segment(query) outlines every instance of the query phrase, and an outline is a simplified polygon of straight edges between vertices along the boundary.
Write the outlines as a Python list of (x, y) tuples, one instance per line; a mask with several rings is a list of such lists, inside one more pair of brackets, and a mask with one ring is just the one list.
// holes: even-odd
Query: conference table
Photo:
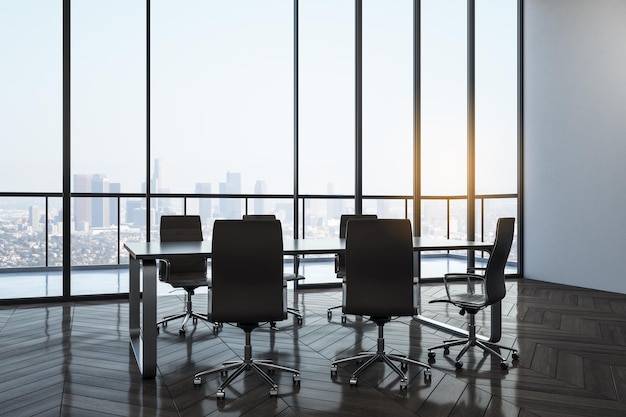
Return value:
[[(157, 322), (156, 311), (157, 289), (157, 275), (156, 260), (192, 255), (202, 255), (211, 258), (212, 242), (210, 240), (199, 242), (125, 242), (124, 247), (129, 253), (129, 329), (130, 343), (137, 363), (143, 378), (152, 378), (156, 376), (157, 360)], [(305, 255), (338, 253), (345, 251), (345, 239), (335, 238), (323, 239), (283, 239), (283, 251), (285, 255)], [(423, 237), (413, 237), (413, 246), (415, 251), (467, 250), (491, 250), (492, 244), (480, 242)], [(420, 308), (414, 319), (426, 325), (460, 336), (467, 336), (467, 331), (423, 316)], [(491, 307), (491, 337), (487, 340), (496, 341), (500, 340), (501, 324), (501, 307), (499, 303)], [(141, 289), (143, 285), (143, 297)]]

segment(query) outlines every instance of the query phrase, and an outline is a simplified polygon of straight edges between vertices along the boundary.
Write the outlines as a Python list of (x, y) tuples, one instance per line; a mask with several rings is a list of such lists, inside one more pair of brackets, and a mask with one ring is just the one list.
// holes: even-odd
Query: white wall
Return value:
[(524, 118), (524, 186), (525, 194), (524, 217), (524, 276), (529, 278), (617, 292), (626, 293), (626, 0), (526, 0), (524, 19)]

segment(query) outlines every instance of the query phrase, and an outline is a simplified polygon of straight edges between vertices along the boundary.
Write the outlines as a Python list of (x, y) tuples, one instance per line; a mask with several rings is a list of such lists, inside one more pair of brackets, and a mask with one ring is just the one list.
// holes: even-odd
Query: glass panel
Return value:
[(46, 266), (46, 242), (45, 227), (46, 221), (45, 198), (39, 197), (18, 198), (14, 197), (2, 197), (0, 201), (0, 268), (42, 267)]
[(299, 189), (302, 194), (354, 194), (354, 161), (355, 125), (354, 106), (355, 95), (354, 24), (354, 2), (350, 0), (300, 0), (299, 5), (299, 156), (300, 180)]
[(48, 265), (54, 267), (59, 267), (63, 265), (63, 239), (62, 198), (48, 198)]
[(120, 201), (121, 214), (120, 215), (121, 220), (120, 225), (120, 264), (128, 264), (129, 260), (129, 256), (128, 252), (122, 245), (127, 242), (139, 242), (146, 241), (146, 212), (145, 199), (131, 198), (122, 198)]
[(255, 0), (229, 1), (190, 0), (183, 3), (158, 0), (151, 2), (151, 158), (158, 161), (153, 167), (153, 177), (158, 177), (157, 192), (192, 192), (201, 184), (212, 184), (214, 192), (221, 192), (223, 179), (233, 173), (239, 175), (239, 187), (235, 193), (254, 193), (257, 181), (265, 181), (267, 193), (291, 193), (293, 189), (293, 10), (291, 0), (273, 0), (260, 2)]
[(412, 199), (409, 205), (410, 207), (407, 206), (407, 200), (403, 199), (368, 199), (363, 201), (363, 214), (376, 214), (380, 218), (394, 218), (403, 219), (407, 218), (412, 219)]
[(517, 0), (476, 0), (476, 33), (475, 37), (476, 79), (476, 194), (517, 193)]
[(364, 0), (363, 5), (363, 192), (367, 195), (412, 195), (413, 191), (413, 21), (413, 1), (403, 0), (391, 2), (387, 0)]
[(36, 297), (54, 297), (62, 295), (62, 271), (45, 270), (41, 272), (26, 271), (24, 272), (0, 272), (0, 294), (2, 294), (2, 299), (27, 298)]
[(0, 136), (4, 148), (0, 155), (0, 192), (60, 192), (62, 187), (62, 32), (62, 1), (33, 0), (28, 2), (20, 1), (0, 1), (0, 50), (2, 54), (2, 63), (0, 67), (0, 78), (2, 82), (0, 97)]
[[(87, 0), (73, 0), (71, 6), (72, 15), (71, 26), (71, 104), (72, 170), (73, 174), (99, 176), (101, 180), (100, 187), (80, 191), (112, 193), (140, 191), (145, 180), (146, 124), (146, 2), (138, 0), (114, 0), (103, 2), (95, 2)], [(81, 188), (74, 184), (74, 189)]]
[(118, 263), (118, 245), (117, 198), (100, 198), (81, 197), (72, 199), (73, 207), (73, 222), (71, 250), (71, 266), (99, 265), (114, 265)]
[[(300, 205), (303, 206), (304, 220), (301, 225), (305, 232), (300, 234), (300, 238), (315, 239), (321, 239), (339, 236), (339, 230), (341, 214), (354, 214), (354, 199), (314, 199), (310, 198), (304, 200)], [(323, 254), (321, 255), (305, 255), (300, 264), (300, 272), (307, 278), (301, 283), (304, 285), (325, 283), (339, 284), (340, 282), (336, 277), (334, 270), (334, 260), (335, 258), (333, 254)]]
[(151, 198), (151, 210), (150, 217), (151, 221), (150, 230), (150, 241), (160, 241), (160, 220), (162, 215), (181, 215), (185, 214), (184, 207), (186, 202), (181, 198)]
[(485, 242), (493, 242), (495, 238), (497, 219), (501, 217), (516, 217), (515, 232), (507, 267), (505, 273), (518, 274), (517, 261), (518, 263), (518, 239), (517, 232), (518, 228), (517, 209), (517, 199), (486, 199), (484, 203), (485, 221), (483, 236)]
[(466, 195), (467, 185), (467, 2), (458, 0), (421, 0), (421, 187), (423, 195)]
[(292, 239), (294, 235), (293, 200), (281, 199), (265, 199), (257, 198), (248, 200), (248, 214), (274, 214), (281, 223), (284, 238)]

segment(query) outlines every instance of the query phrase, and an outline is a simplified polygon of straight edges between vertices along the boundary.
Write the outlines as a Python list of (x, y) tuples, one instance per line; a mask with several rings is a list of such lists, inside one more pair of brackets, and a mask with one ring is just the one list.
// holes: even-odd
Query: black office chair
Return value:
[[(430, 366), (402, 355), (389, 354), (385, 352), (383, 327), (395, 316), (412, 316), (417, 314), (417, 295), (413, 277), (413, 250), (411, 224), (408, 219), (363, 219), (348, 222), (346, 237), (346, 273), (343, 285), (343, 313), (367, 316), (378, 326), (377, 352), (362, 352), (354, 356), (333, 361), (331, 365), (331, 377), (337, 376), (337, 364), (353, 361), (365, 362), (354, 371), (350, 378), (350, 385), (357, 385), (357, 376), (377, 361), (385, 361), (400, 377), (400, 388), (405, 389), (409, 382), (404, 372), (410, 363), (424, 367), (424, 377), (427, 382), (431, 380)], [(393, 361), (400, 362), (401, 368), (397, 367)]]
[[(295, 282), (305, 279), (304, 275), (299, 274), (299, 265), (300, 259), (297, 255), (294, 258), (294, 273), (284, 273), (284, 278), (286, 282), (294, 282), (294, 291), (295, 289)], [(247, 215), (243, 215), (243, 220), (276, 220), (276, 216), (273, 214), (251, 214)], [(288, 312), (296, 317), (298, 324), (302, 324), (303, 320), (303, 315), (297, 307), (298, 306), (288, 307), (287, 310)], [(275, 328), (275, 324), (271, 323), (272, 328)]]
[(300, 384), (300, 374), (298, 370), (277, 365), (270, 360), (252, 359), (251, 333), (260, 323), (283, 320), (287, 317), (286, 304), (286, 289), (283, 276), (283, 250), (281, 225), (279, 221), (227, 220), (216, 220), (214, 224), (212, 246), (212, 285), (209, 292), (209, 318), (215, 322), (226, 323), (236, 323), (245, 333), (244, 359), (240, 361), (227, 362), (217, 367), (195, 374), (194, 385), (202, 385), (202, 376), (217, 372), (226, 377), (230, 369), (235, 371), (220, 384), (216, 396), (222, 400), (225, 396), (224, 389), (240, 374), (246, 370), (254, 370), (270, 387), (270, 396), (277, 396), (278, 386), (262, 368), (272, 371), (277, 369), (293, 373), (293, 384)]
[[(455, 367), (460, 370), (463, 365), (461, 358), (471, 347), (476, 346), (500, 359), (500, 365), (502, 369), (507, 369), (509, 365), (497, 349), (503, 349), (512, 351), (512, 360), (520, 359), (516, 349), (477, 339), (476, 332), (475, 315), (485, 308), (501, 301), (506, 296), (505, 275), (505, 268), (512, 244), (514, 233), (514, 218), (500, 218), (497, 223), (495, 241), (485, 268), (470, 268), (467, 273), (449, 273), (444, 275), (444, 282), (447, 298), (434, 300), (429, 302), (444, 302), (452, 304), (460, 308), (460, 315), (468, 314), (468, 337), (446, 341), (442, 344), (429, 348), (430, 363), (434, 362), (435, 354), (434, 349), (444, 348), (444, 354), (448, 354), (450, 347), (462, 345), (463, 347), (455, 360)], [(467, 292), (453, 292), (450, 287), (451, 281), (457, 279), (467, 280)], [(482, 284), (483, 289), (481, 293), (477, 293), (474, 289), (477, 282)], [(483, 269), (483, 273), (476, 272)]]
[[(207, 260), (205, 256), (198, 255), (157, 260), (159, 267), (159, 279), (177, 289), (182, 287), (186, 292), (185, 312), (164, 317), (157, 325), (157, 332), (160, 326), (166, 327), (168, 322), (180, 318), (184, 318), (179, 332), (180, 336), (185, 336), (185, 326), (190, 318), (195, 325), (198, 319), (208, 321), (207, 315), (194, 312), (192, 308), (192, 296), (197, 288), (204, 286), (208, 287), (210, 283), (207, 277)], [(177, 215), (163, 215), (160, 222), (160, 242), (195, 241), (202, 241), (203, 237), (200, 217), (193, 215), (189, 216)]]
[[(376, 219), (378, 215), (374, 214), (342, 214), (340, 218), (339, 237), (345, 239), (346, 235), (347, 224), (350, 219)], [(336, 277), (343, 280), (345, 276), (345, 253), (337, 253), (335, 256), (335, 269)], [(332, 317), (332, 310), (341, 308), (343, 305), (337, 305), (332, 307), (328, 308), (327, 313), (327, 318), (330, 320)], [(346, 316), (342, 314), (342, 322), (346, 322)]]

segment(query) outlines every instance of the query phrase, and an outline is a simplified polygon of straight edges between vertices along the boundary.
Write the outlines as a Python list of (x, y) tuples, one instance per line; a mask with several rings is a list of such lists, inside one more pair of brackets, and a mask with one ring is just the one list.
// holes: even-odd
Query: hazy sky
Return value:
[[(193, 192), (195, 182), (211, 182), (215, 193), (229, 171), (242, 173), (242, 193), (253, 193), (255, 180), (265, 180), (270, 193), (293, 192), (294, 79), (293, 74), (293, 0), (249, 1), (153, 1), (151, 18), (150, 159), (162, 158), (167, 188), (175, 192)], [(122, 184), (122, 192), (139, 192), (146, 176), (146, 22), (144, 1), (117, 0), (104, 2), (72, 1), (72, 173), (101, 173)], [(62, 191), (62, 2), (0, 0), (0, 78), (0, 140), (5, 151), (0, 154), (0, 191)], [(329, 181), (337, 194), (354, 193), (354, 2), (349, 0), (300, 0), (299, 85), (300, 193), (327, 193)], [(413, 150), (412, 0), (363, 0), (363, 88), (364, 192), (371, 194), (412, 194)], [(421, 61), (422, 190), (424, 194), (463, 194), (465, 190), (467, 115), (466, 92), (466, 5), (460, 0), (422, 0)], [(477, 0), (476, 83), (477, 192), (516, 192), (516, 1)]]

